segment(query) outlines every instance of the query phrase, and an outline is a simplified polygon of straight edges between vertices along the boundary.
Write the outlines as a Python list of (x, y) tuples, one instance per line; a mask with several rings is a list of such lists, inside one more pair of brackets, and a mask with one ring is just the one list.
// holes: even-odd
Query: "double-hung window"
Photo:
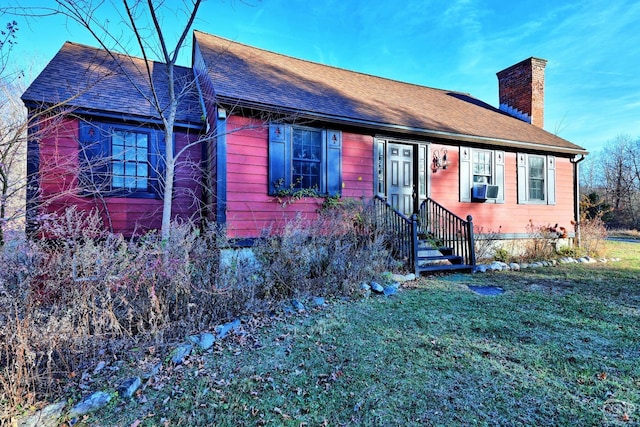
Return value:
[(148, 132), (140, 132), (121, 130), (114, 130), (111, 137), (112, 143), (112, 172), (111, 185), (113, 189), (125, 189), (129, 191), (148, 190), (149, 172), (149, 164), (148, 153), (150, 136)]
[(268, 187), (270, 195), (277, 195), (288, 194), (300, 190), (307, 190), (320, 196), (325, 195), (339, 195), (341, 191), (342, 151), (342, 135), (340, 131), (322, 129), (284, 124), (272, 124), (269, 128), (269, 180)]
[(165, 146), (162, 132), (155, 129), (116, 124), (92, 123), (82, 121), (80, 125), (79, 136), (79, 169), (78, 180), (83, 195), (118, 196), (156, 198), (161, 196), (161, 185), (164, 175), (164, 166)]
[(504, 177), (505, 171), (504, 152), (497, 150), (478, 149), (467, 147), (460, 147), (459, 155), (460, 163), (460, 202), (483, 202), (504, 203)]
[(472, 166), (473, 170), (473, 184), (477, 183), (492, 184), (492, 171), (493, 155), (491, 151), (481, 150), (476, 150), (472, 152), (473, 160)]
[(317, 129), (297, 128), (292, 128), (292, 178), (291, 185), (296, 189), (313, 189), (320, 191), (322, 174), (321, 175), (322, 155), (322, 131)]
[(518, 202), (521, 204), (555, 204), (555, 157), (542, 155), (533, 154), (519, 153), (517, 159)]

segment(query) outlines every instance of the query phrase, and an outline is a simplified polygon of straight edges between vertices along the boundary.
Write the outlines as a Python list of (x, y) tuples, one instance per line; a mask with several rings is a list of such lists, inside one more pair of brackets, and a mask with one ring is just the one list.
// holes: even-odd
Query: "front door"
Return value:
[(413, 146), (390, 143), (387, 146), (387, 164), (388, 200), (391, 205), (407, 216), (411, 215), (414, 211), (414, 192), (413, 181), (414, 177), (413, 164)]

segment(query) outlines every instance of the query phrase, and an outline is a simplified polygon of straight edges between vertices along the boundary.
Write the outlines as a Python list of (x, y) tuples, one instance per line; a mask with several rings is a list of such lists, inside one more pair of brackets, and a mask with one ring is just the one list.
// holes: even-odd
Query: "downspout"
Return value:
[(580, 194), (579, 187), (580, 183), (579, 178), (579, 163), (583, 161), (587, 157), (583, 154), (579, 154), (580, 158), (579, 159), (577, 154), (573, 159), (570, 160), (574, 167), (573, 180), (574, 178), (574, 212), (575, 232), (576, 246), (580, 247), (581, 242), (580, 227)]

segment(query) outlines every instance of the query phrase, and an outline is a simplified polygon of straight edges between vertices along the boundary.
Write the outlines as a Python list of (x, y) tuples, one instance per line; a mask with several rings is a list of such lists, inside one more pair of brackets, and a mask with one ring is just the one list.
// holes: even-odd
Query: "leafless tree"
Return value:
[[(111, 30), (109, 21), (101, 18), (99, 8), (107, 6), (104, 1), (80, 0), (56, 0), (54, 6), (12, 8), (7, 12), (28, 17), (44, 17), (52, 15), (62, 15), (84, 27), (120, 67), (119, 72), (124, 73), (132, 83), (136, 80), (128, 74), (127, 68), (120, 62), (122, 57), (119, 53), (142, 57), (146, 68), (138, 71), (146, 76), (150, 93), (136, 86), (139, 92), (155, 110), (162, 123), (166, 148), (164, 175), (162, 182), (163, 203), (161, 233), (163, 239), (168, 239), (172, 214), (172, 200), (177, 160), (186, 153), (192, 145), (203, 141), (195, 142), (174, 153), (174, 130), (177, 110), (181, 99), (186, 93), (180, 90), (176, 80), (175, 70), (179, 55), (185, 44), (201, 4), (201, 0), (184, 0), (181, 7), (176, 9), (174, 3), (150, 0), (144, 1), (124, 0), (120, 6), (110, 5), (114, 10), (118, 11), (128, 34), (124, 34), (119, 30)], [(153, 63), (157, 60), (165, 66), (166, 78), (163, 84), (168, 92), (168, 101), (163, 102), (159, 94), (160, 90), (152, 76)], [(169, 25), (163, 26), (165, 15), (172, 17)], [(135, 43), (135, 49), (128, 44), (131, 39)], [(168, 34), (177, 28), (179, 32)], [(176, 40), (170, 45), (172, 38)]]
[(634, 140), (630, 135), (619, 135), (611, 141), (599, 152), (593, 154), (587, 163), (582, 178), (582, 184), (585, 194), (593, 192), (597, 193), (612, 207), (611, 226), (618, 227), (631, 227), (636, 228), (640, 227), (640, 208), (638, 207), (640, 199), (640, 138)]

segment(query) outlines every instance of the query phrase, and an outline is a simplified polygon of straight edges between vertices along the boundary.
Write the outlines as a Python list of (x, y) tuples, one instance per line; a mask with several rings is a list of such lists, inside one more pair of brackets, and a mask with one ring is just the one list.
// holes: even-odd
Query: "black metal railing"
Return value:
[(415, 214), (411, 217), (408, 217), (397, 210), (384, 199), (377, 195), (372, 199), (374, 222), (375, 226), (383, 231), (392, 252), (392, 255), (397, 259), (405, 260), (408, 266), (415, 267), (417, 250), (418, 232), (418, 218)]
[(453, 254), (462, 257), (464, 264), (474, 266), (476, 262), (475, 255), (472, 215), (470, 215), (464, 220), (430, 198), (428, 198), (421, 203), (419, 210), (418, 217), (419, 228), (417, 233), (427, 236), (439, 245), (453, 249)]

